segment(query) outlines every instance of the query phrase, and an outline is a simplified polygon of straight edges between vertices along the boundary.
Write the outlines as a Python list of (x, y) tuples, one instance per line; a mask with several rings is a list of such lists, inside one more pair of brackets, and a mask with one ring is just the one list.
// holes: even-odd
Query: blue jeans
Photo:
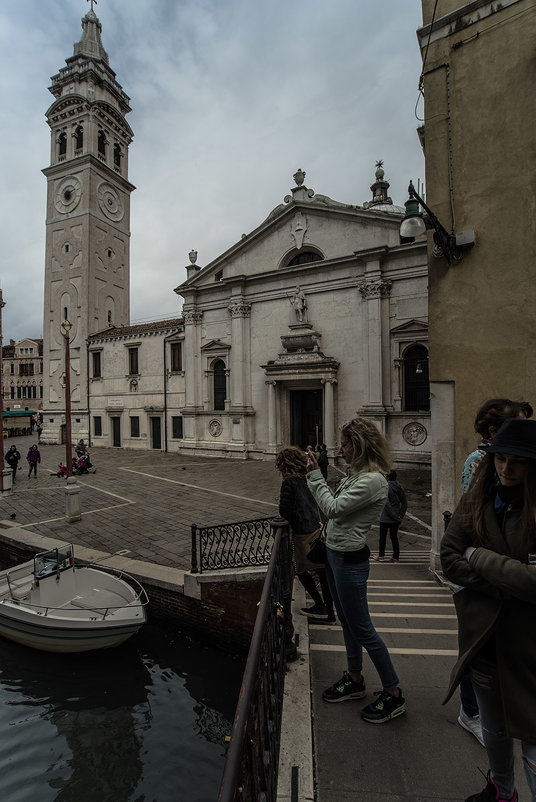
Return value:
[(362, 672), (363, 647), (366, 649), (379, 675), (383, 688), (397, 687), (399, 680), (384, 642), (377, 633), (371, 621), (367, 601), (367, 581), (370, 569), (369, 560), (358, 563), (345, 562), (344, 553), (327, 548), (326, 575), (337, 613), (342, 626), (347, 656), (348, 672)]
[[(487, 753), (491, 776), (503, 797), (508, 798), (513, 794), (515, 785), (514, 770), (513, 739), (506, 734), (498, 669), (495, 663), (476, 657), (471, 666), (470, 675), (479, 706), (483, 737)], [(527, 760), (536, 765), (536, 743), (521, 741), (523, 762), (528, 785), (530, 789), (532, 802), (536, 802), (536, 773), (527, 763)]]

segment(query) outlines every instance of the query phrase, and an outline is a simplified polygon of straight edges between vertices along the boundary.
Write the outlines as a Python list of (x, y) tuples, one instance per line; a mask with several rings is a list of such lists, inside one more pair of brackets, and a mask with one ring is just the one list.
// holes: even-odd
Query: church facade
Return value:
[(326, 444), (331, 457), (337, 452), (338, 426), (357, 414), (369, 416), (388, 435), (397, 463), (426, 464), (430, 461), (427, 327), (427, 268), (426, 241), (402, 242), (398, 231), (405, 211), (391, 203), (382, 165), (378, 162), (371, 200), (360, 205), (340, 203), (305, 186), (305, 172), (296, 170), (293, 188), (259, 226), (202, 269), (191, 251), (186, 281), (174, 290), (183, 300), (182, 318), (135, 326), (129, 326), (129, 212), (128, 147), (133, 135), (125, 120), (130, 105), (108, 64), (97, 17), (92, 10), (82, 20), (83, 35), (67, 65), (53, 79), (54, 102), (47, 114), (52, 133), (51, 165), (44, 171), (48, 181), (44, 335), (44, 441), (59, 442), (65, 425), (64, 374), (65, 318), (71, 358), (72, 438), (87, 437), (93, 445), (156, 449), (243, 459), (271, 459), (281, 445)]
[(427, 279), (426, 243), (401, 243), (399, 229), (404, 210), (392, 205), (382, 167), (379, 163), (371, 201), (361, 206), (342, 204), (304, 185), (305, 173), (299, 169), (293, 177), (296, 185), (261, 225), (204, 268), (196, 267), (197, 254), (192, 252), (187, 281), (175, 290), (183, 298), (185, 391), (183, 451), (262, 459), (274, 454), (281, 445), (326, 443), (330, 455), (336, 453), (339, 425), (358, 414), (371, 417), (388, 436), (398, 462), (425, 463), (429, 460), (428, 434)]

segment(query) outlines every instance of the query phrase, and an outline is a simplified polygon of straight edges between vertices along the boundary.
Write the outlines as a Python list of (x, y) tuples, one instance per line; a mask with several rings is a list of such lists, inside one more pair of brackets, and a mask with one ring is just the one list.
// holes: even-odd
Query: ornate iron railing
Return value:
[(247, 567), (265, 565), (269, 563), (273, 545), (273, 534), (271, 523), (274, 519), (270, 517), (204, 527), (199, 527), (193, 523), (191, 527), (191, 569), (192, 573), (221, 569)]
[(292, 640), (293, 627), (290, 610), (292, 577), (289, 525), (282, 521), (272, 521), (275, 532), (274, 543), (257, 615), (237, 707), (219, 795), (217, 802), (275, 802), (277, 795), (277, 781), (286, 656), (296, 649)]

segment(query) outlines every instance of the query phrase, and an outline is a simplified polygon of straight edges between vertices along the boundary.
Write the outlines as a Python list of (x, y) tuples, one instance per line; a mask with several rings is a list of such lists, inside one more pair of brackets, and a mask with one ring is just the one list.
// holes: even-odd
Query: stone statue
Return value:
[(302, 323), (305, 321), (306, 317), (307, 306), (305, 296), (300, 286), (296, 286), (295, 292), (290, 301), (293, 308), (295, 312), (298, 323)]

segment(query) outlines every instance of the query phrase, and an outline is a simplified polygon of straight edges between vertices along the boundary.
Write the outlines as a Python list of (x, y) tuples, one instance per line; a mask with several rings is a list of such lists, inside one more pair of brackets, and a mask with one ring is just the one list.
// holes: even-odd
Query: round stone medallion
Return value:
[(113, 185), (107, 182), (102, 182), (99, 186), (97, 193), (98, 204), (103, 214), (111, 220), (118, 222), (123, 218), (124, 212), (122, 201), (117, 191)]
[(74, 176), (68, 176), (59, 182), (56, 188), (54, 200), (56, 210), (61, 213), (66, 214), (72, 212), (77, 206), (80, 200), (82, 192), (81, 185), (79, 179)]
[(418, 446), (422, 444), (426, 441), (428, 434), (426, 428), (418, 422), (411, 422), (404, 427), (402, 433), (404, 440), (409, 444), (413, 446)]
[(222, 431), (222, 423), (218, 420), (214, 419), (209, 422), (208, 428), (210, 433), (213, 437), (217, 437), (221, 435)]

